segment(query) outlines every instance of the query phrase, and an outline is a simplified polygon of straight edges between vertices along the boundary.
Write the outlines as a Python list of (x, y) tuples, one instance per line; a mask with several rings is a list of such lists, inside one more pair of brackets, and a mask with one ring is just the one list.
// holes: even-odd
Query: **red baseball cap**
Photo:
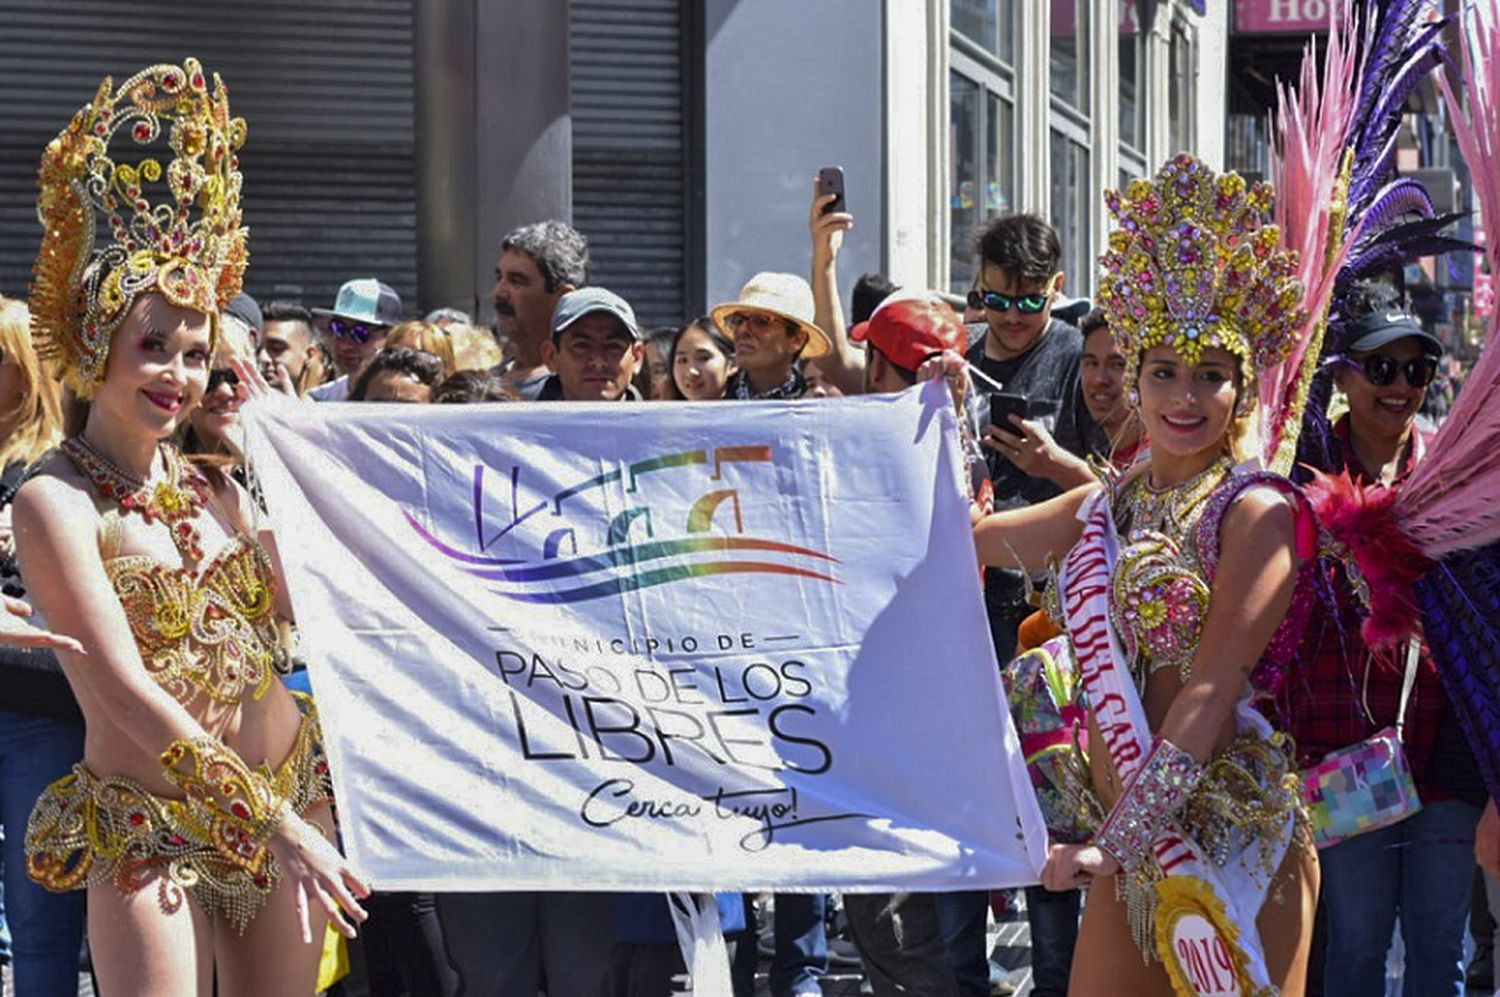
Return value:
[(879, 306), (868, 321), (856, 324), (849, 332), (850, 339), (857, 342), (868, 341), (893, 363), (906, 370), (915, 372), (927, 359), (945, 350), (962, 351), (967, 344), (967, 332), (962, 320), (946, 303), (929, 296), (907, 297), (893, 296)]

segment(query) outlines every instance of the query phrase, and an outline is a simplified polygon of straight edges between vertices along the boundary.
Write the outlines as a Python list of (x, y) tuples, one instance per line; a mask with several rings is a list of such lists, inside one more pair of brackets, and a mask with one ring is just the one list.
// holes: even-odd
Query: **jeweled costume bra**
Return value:
[[(1112, 511), (1121, 535), (1121, 547), (1110, 590), (1110, 615), (1140, 689), (1155, 670), (1176, 667), (1184, 684), (1189, 678), (1210, 604), (1210, 587), (1218, 565), (1223, 520), (1233, 502), (1251, 486), (1271, 487), (1295, 503), (1304, 501), (1285, 479), (1271, 474), (1236, 469), (1226, 456), (1187, 482), (1163, 490), (1152, 489), (1149, 471), (1124, 478), (1113, 486)], [(1259, 694), (1275, 692), (1311, 610), (1310, 563), (1303, 561), (1291, 608), (1269, 643), (1250, 682)]]

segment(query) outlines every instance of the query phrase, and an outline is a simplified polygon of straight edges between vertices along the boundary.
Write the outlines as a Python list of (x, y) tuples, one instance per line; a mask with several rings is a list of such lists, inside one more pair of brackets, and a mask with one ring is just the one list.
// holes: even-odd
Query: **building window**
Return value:
[(1119, 68), (1118, 93), (1119, 146), (1118, 155), (1121, 189), (1132, 179), (1146, 174), (1146, 102), (1145, 98), (1146, 60), (1145, 36), (1138, 19), (1139, 8), (1136, 0), (1116, 0), (1118, 19), (1117, 43)]
[(1059, 234), (1062, 247), (1062, 268), (1070, 277), (1070, 288), (1081, 295), (1090, 292), (1092, 283), (1091, 214), (1098, 192), (1093, 190), (1090, 173), (1092, 136), (1089, 93), (1089, 12), (1092, 0), (1052, 0), (1050, 63), (1050, 150), (1051, 166), (1050, 221)]
[(1193, 117), (1195, 104), (1191, 30), (1182, 19), (1173, 21), (1169, 47), (1169, 140), (1173, 154), (1194, 148), (1195, 131)]
[(1068, 287), (1072, 294), (1087, 294), (1091, 289), (1093, 269), (1089, 233), (1089, 220), (1093, 199), (1090, 188), (1090, 154), (1087, 146), (1071, 139), (1064, 133), (1054, 130), (1051, 134), (1051, 224), (1058, 232), (1062, 249), (1060, 267), (1068, 276)]
[(996, 58), (1007, 65), (1014, 65), (1014, 0), (950, 0), (950, 23), (952, 31), (976, 46), (982, 52)]
[(951, 0), (950, 147), (948, 187), (950, 226), (950, 291), (965, 293), (977, 278), (977, 239), (990, 219), (1013, 211), (1015, 182), (1015, 100), (1013, 67), (1014, 3), (1008, 0)]
[(1086, 116), (1089, 112), (1089, 32), (1088, 15), (1091, 0), (1052, 0), (1051, 39), (1049, 65), (1051, 92), (1054, 100), (1060, 100)]

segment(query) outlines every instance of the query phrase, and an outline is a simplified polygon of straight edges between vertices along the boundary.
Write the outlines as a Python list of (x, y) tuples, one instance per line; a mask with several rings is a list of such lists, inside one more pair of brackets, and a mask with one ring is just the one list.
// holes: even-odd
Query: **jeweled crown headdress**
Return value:
[(1126, 356), (1131, 386), (1143, 353), (1156, 345), (1170, 345), (1190, 364), (1197, 364), (1205, 348), (1220, 347), (1239, 357), (1246, 378), (1283, 360), (1290, 352), (1306, 319), (1300, 307), (1303, 289), (1296, 277), (1297, 254), (1281, 249), (1279, 228), (1262, 222), (1271, 207), (1271, 188), (1263, 183), (1250, 186), (1234, 171), (1219, 175), (1190, 154), (1179, 154), (1167, 162), (1152, 180), (1136, 179), (1123, 192), (1106, 191), (1106, 203), (1119, 224), (1100, 259), (1102, 273), (1098, 297), (1122, 353)]
[[(46, 232), (34, 266), (30, 299), (33, 338), (39, 354), (80, 397), (88, 398), (103, 376), (111, 336), (142, 292), (154, 290), (176, 305), (216, 315), (240, 289), (248, 256), (240, 206), (241, 177), (236, 156), (247, 134), (244, 120), (230, 117), (227, 89), (216, 74), (210, 91), (198, 60), (187, 58), (181, 66), (158, 64), (135, 74), (115, 90), (107, 76), (92, 99), (46, 149), (40, 165), (38, 213)], [(173, 158), (166, 166), (150, 155), (134, 165), (113, 160), (110, 145), (122, 130), (139, 146), (158, 141), (165, 122)], [(171, 199), (152, 205), (147, 187), (164, 181)], [(106, 245), (96, 246), (100, 219), (108, 225)]]

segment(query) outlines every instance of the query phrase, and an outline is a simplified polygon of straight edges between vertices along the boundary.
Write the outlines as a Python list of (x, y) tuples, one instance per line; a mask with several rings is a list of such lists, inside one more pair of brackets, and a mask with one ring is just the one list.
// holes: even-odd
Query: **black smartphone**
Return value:
[(990, 423), (1012, 434), (1024, 438), (1024, 434), (1009, 419), (1012, 414), (1026, 419), (1028, 412), (1028, 401), (1025, 396), (1011, 393), (995, 392), (989, 394)]
[(836, 195), (835, 199), (824, 206), (821, 213), (825, 214), (846, 211), (844, 176), (842, 168), (836, 166), (820, 168), (817, 181), (818, 189), (818, 196), (822, 197), (831, 194)]

